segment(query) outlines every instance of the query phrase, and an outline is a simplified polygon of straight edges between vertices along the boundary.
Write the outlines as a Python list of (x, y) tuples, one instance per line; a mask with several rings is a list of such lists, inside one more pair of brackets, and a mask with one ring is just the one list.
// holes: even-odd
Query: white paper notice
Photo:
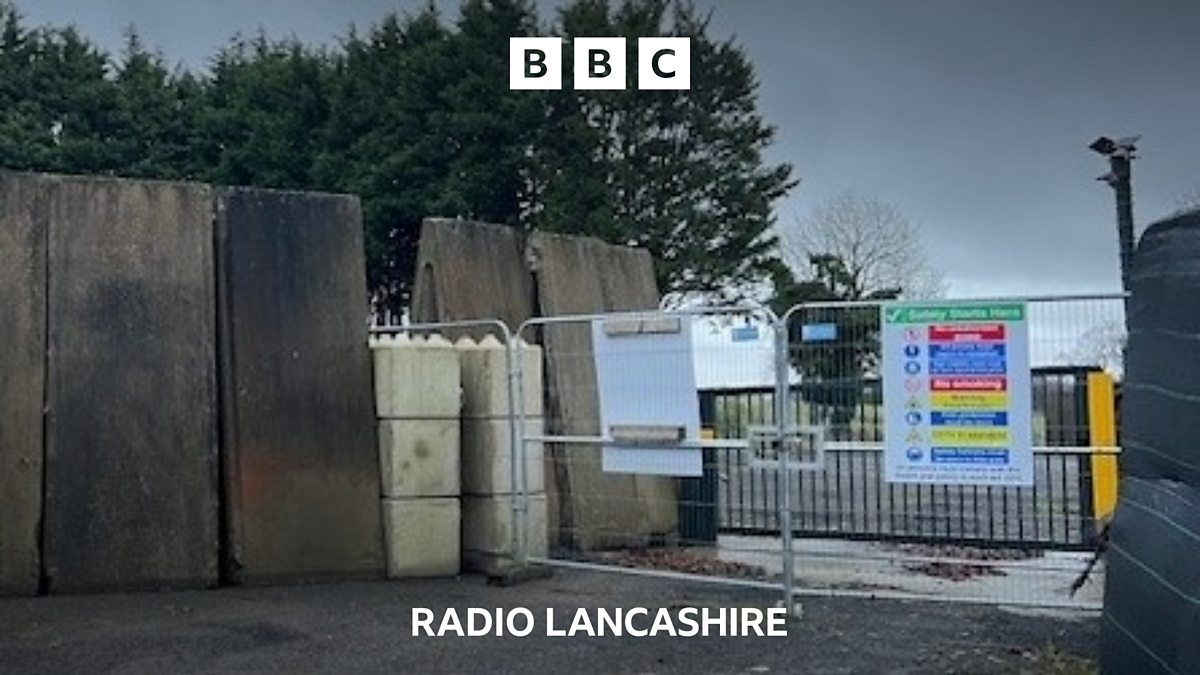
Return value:
[[(606, 436), (613, 426), (644, 426), (683, 427), (688, 440), (698, 440), (700, 430), (699, 408), (691, 338), (691, 319), (683, 317), (674, 322), (678, 330), (657, 332), (615, 331), (610, 335), (605, 330), (605, 320), (594, 320), (592, 327), (594, 356), (600, 405), (601, 429)], [(602, 465), (603, 472), (686, 477), (698, 477), (703, 475), (703, 456), (700, 448), (660, 447), (610, 447), (604, 447)], [(638, 322), (621, 319), (622, 324), (633, 325)]]

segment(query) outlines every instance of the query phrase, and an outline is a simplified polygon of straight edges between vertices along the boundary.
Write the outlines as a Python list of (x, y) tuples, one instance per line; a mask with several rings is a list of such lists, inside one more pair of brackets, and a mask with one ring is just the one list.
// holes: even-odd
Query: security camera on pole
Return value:
[(1136, 156), (1136, 144), (1141, 137), (1135, 135), (1114, 140), (1102, 136), (1089, 145), (1090, 149), (1108, 158), (1110, 163), (1110, 171), (1097, 179), (1106, 182), (1116, 193), (1117, 221), (1120, 251), (1120, 260), (1123, 290), (1128, 293), (1130, 289), (1130, 278), (1132, 258), (1135, 246), (1132, 204), (1131, 162)]

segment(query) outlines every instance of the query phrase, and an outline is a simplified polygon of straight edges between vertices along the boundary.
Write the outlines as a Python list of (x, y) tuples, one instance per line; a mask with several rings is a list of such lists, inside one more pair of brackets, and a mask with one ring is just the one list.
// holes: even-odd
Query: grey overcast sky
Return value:
[[(1119, 289), (1113, 197), (1107, 186), (1095, 180), (1108, 167), (1085, 146), (1098, 135), (1143, 134), (1135, 170), (1135, 207), (1139, 228), (1175, 209), (1186, 195), (1200, 190), (1200, 2), (1193, 0), (698, 0), (699, 6), (713, 6), (715, 31), (743, 43), (759, 70), (763, 111), (780, 132), (771, 159), (793, 162), (803, 182), (778, 209), (781, 224), (793, 219), (821, 199), (845, 190), (871, 194), (893, 203), (921, 225), (934, 258), (949, 280), (953, 296), (1034, 292), (1112, 290)], [(73, 24), (109, 50), (118, 50), (126, 27), (134, 23), (146, 42), (160, 48), (170, 61), (201, 68), (213, 51), (238, 32), (298, 37), (309, 42), (332, 42), (352, 23), (366, 26), (390, 10), (411, 10), (425, 4), (418, 0), (16, 0), (32, 23)], [(558, 2), (539, 0), (545, 20)], [(453, 19), (457, 0), (438, 2)]]

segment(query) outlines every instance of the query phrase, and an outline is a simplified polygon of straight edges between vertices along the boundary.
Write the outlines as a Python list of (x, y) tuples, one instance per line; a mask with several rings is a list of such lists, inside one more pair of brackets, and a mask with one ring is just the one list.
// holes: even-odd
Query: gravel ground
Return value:
[(560, 570), (553, 577), (509, 587), (491, 587), (478, 577), (424, 581), (331, 584), (306, 586), (0, 600), (0, 673), (650, 673), (1093, 673), (1098, 644), (1098, 620), (1090, 617), (1050, 618), (975, 606), (871, 600), (823, 599), (805, 601), (805, 619), (792, 623), (785, 638), (547, 637), (541, 629), (529, 637), (412, 637), (410, 607), (429, 607), (440, 617), (445, 608), (526, 606), (540, 617), (552, 606), (559, 617), (569, 617), (578, 608), (769, 606), (775, 596), (753, 590), (602, 573)]

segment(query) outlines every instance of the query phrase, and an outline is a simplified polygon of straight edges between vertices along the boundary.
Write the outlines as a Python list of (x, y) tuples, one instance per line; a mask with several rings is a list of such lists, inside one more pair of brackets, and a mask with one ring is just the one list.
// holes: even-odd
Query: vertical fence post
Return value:
[(526, 455), (524, 439), (525, 418), (523, 384), (523, 369), (524, 355), (519, 334), (514, 337), (510, 332), (506, 337), (506, 348), (509, 412), (508, 417), (511, 451), (510, 464), (510, 476), (512, 493), (513, 541), (513, 561), (518, 568), (527, 564), (528, 501)]
[(774, 412), (776, 428), (776, 439), (779, 461), (778, 490), (782, 492), (780, 502), (780, 518), (782, 541), (782, 556), (784, 599), (784, 608), (789, 616), (794, 616), (794, 562), (792, 516), (789, 463), (785, 447), (785, 438), (787, 431), (787, 400), (789, 389), (788, 374), (789, 370), (788, 353), (787, 314), (774, 321), (775, 343), (775, 375)]
[[(715, 544), (718, 540), (718, 487), (719, 483), (716, 450), (712, 448), (702, 448), (702, 476), (698, 478), (679, 478), (680, 500), (678, 508), (681, 540), (686, 543), (701, 542)], [(716, 393), (711, 391), (699, 391), (700, 425), (701, 440), (716, 439)]]

